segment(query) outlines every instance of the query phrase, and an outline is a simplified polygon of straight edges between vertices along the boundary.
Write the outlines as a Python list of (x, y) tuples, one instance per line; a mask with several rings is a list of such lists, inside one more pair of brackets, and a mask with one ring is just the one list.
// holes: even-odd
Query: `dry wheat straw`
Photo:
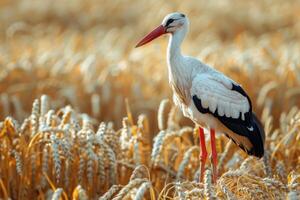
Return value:
[(120, 200), (124, 198), (125, 198), (126, 195), (134, 188), (135, 188), (139, 187), (142, 183), (147, 182), (147, 179), (141, 179), (137, 178), (139, 179), (135, 179), (131, 181), (119, 191), (119, 193), (112, 199), (115, 200)]
[(23, 171), (23, 166), (20, 154), (16, 150), (12, 150), (12, 152), (14, 156), (16, 163), (16, 169), (17, 173), (21, 176)]
[(104, 137), (106, 130), (106, 124), (103, 122), (101, 122), (96, 133), (96, 137), (100, 138), (104, 138)]
[(263, 156), (264, 171), (267, 177), (272, 177), (272, 169), (270, 163), (270, 154), (268, 150), (265, 150), (264, 157)]
[(63, 116), (59, 126), (57, 127), (59, 128), (63, 128), (65, 124), (66, 126), (68, 124), (71, 117), (71, 109), (69, 108), (67, 109), (66, 110)]
[(159, 106), (158, 113), (158, 118), (157, 116), (158, 122), (158, 126), (160, 130), (165, 130), (167, 127), (167, 114), (170, 108), (167, 107), (170, 107), (170, 101), (167, 99), (165, 99), (161, 101)]
[(45, 199), (48, 200), (52, 200), (53, 193), (54, 193), (52, 189), (48, 189), (45, 193)]
[(106, 178), (105, 167), (104, 161), (103, 154), (99, 154), (97, 157), (98, 161), (98, 167), (97, 171), (99, 174), (99, 180), (100, 184), (104, 184), (105, 178)]
[(224, 166), (230, 158), (230, 155), (231, 157), (234, 151), (233, 145), (234, 145), (232, 141), (230, 140), (226, 145), (224, 150), (219, 160), (217, 169), (222, 170), (220, 169), (224, 169)]
[(107, 128), (107, 129), (104, 136), (104, 140), (111, 148), (115, 154), (115, 155), (119, 155), (120, 153), (120, 148), (119, 135), (117, 134), (116, 133), (113, 129), (113, 127), (109, 128)]
[(131, 181), (138, 178), (146, 178), (148, 175), (148, 171), (147, 167), (143, 165), (140, 165), (136, 167), (132, 173), (129, 180)]
[(41, 98), (41, 106), (40, 108), (41, 116), (45, 116), (47, 113), (49, 109), (49, 97), (46, 95), (42, 95)]
[(54, 192), (52, 196), (51, 200), (60, 200), (62, 196), (63, 190), (62, 188), (57, 188)]
[(121, 185), (113, 185), (105, 194), (98, 199), (99, 200), (111, 200), (112, 198), (122, 187)]
[(280, 181), (273, 178), (267, 178), (269, 177), (265, 178), (262, 179), (266, 185), (271, 186), (277, 189), (284, 190), (284, 191), (287, 190), (287, 186), (285, 185)]
[(47, 114), (46, 123), (47, 127), (54, 127), (56, 124), (55, 116), (54, 112), (55, 114), (54, 110), (49, 110)]
[(287, 200), (299, 200), (300, 196), (300, 192), (298, 191), (290, 191), (287, 196)]
[(154, 138), (154, 142), (151, 155), (151, 160), (153, 164), (155, 164), (159, 161), (157, 159), (162, 148), (163, 140), (163, 139), (166, 135), (166, 132), (164, 131), (160, 131), (156, 137)]
[(37, 168), (36, 163), (37, 157), (35, 153), (33, 153), (30, 155), (30, 159), (31, 173), (31, 180), (34, 184), (35, 183), (36, 177)]
[(136, 165), (142, 164), (141, 163), (141, 156), (139, 151), (140, 149), (139, 144), (139, 140), (135, 139), (133, 146), (133, 159)]
[(194, 200), (199, 199), (204, 199), (203, 193), (204, 193), (203, 189), (198, 188), (194, 188), (186, 194), (186, 199)]
[(93, 130), (93, 127), (91, 119), (87, 114), (82, 114), (82, 130)]
[[(43, 149), (42, 164), (42, 172), (43, 174), (47, 174), (48, 172), (49, 167), (48, 162), (49, 156), (48, 145), (45, 145)], [(42, 188), (46, 186), (46, 180), (45, 176), (42, 176), (41, 183)]]
[(20, 128), (20, 135), (23, 135), (27, 132), (25, 131), (29, 131), (30, 126), (30, 122), (31, 123), (29, 118), (26, 118), (23, 122)]
[(59, 146), (57, 141), (59, 140), (57, 138), (53, 133), (50, 137), (52, 145), (51, 146), (53, 162), (54, 162), (54, 167), (56, 182), (59, 182), (60, 178), (61, 168), (61, 161), (59, 153)]
[(105, 155), (108, 160), (109, 164), (109, 174), (108, 181), (110, 185), (114, 185), (116, 183), (117, 179), (116, 174), (117, 166), (116, 157), (114, 151), (110, 148), (108, 144), (105, 143), (105, 142), (98, 138), (96, 142), (102, 147), (104, 155)]
[(251, 157), (249, 157), (245, 159), (242, 163), (240, 167), (240, 171), (241, 170), (245, 172), (249, 171), (250, 169), (251, 171), (251, 165), (252, 167), (251, 163), (253, 162), (253, 158)]
[(73, 200), (87, 200), (89, 199), (87, 195), (85, 190), (83, 189), (81, 185), (78, 185), (74, 190), (72, 196)]
[[(72, 141), (65, 140), (67, 139), (65, 138), (61, 139), (56, 140), (57, 143), (62, 151), (61, 154), (63, 154), (66, 158), (67, 159), (73, 158), (72, 157), (72, 152), (71, 154), (72, 145), (73, 145)], [(68, 132), (69, 131), (66, 131), (62, 130), (58, 132), (63, 133), (64, 133), (66, 137)], [(68, 130), (70, 129), (65, 129)]]
[(143, 200), (146, 192), (148, 190), (152, 187), (152, 184), (149, 182), (146, 182), (142, 183), (140, 187), (138, 189), (134, 198), (134, 200)]
[(94, 170), (94, 160), (98, 159), (93, 150), (93, 146), (92, 144), (94, 137), (92, 137), (92, 134), (94, 133), (89, 133), (87, 136), (86, 148), (87, 158), (87, 176), (89, 184), (91, 185), (93, 180)]
[(40, 110), (39, 101), (40, 100), (36, 99), (35, 100), (32, 107), (31, 122), (31, 135), (33, 136), (37, 133), (39, 126), (38, 122), (39, 120), (39, 114)]
[(176, 179), (178, 180), (176, 181), (179, 181), (184, 178), (184, 174), (185, 170), (186, 169), (188, 164), (189, 164), (192, 154), (196, 152), (197, 153), (199, 154), (199, 150), (198, 146), (193, 146), (189, 148), (184, 154), (184, 156), (179, 166)]
[(177, 195), (175, 196), (177, 196), (181, 199), (186, 199), (186, 190), (185, 192), (186, 188), (185, 188), (179, 184), (176, 184), (175, 186), (175, 190)]
[(146, 136), (149, 132), (149, 121), (146, 115), (144, 114), (142, 114), (138, 116), (138, 119), (137, 124), (139, 129), (142, 130), (143, 130), (143, 133), (144, 131)]
[(219, 185), (222, 192), (226, 195), (227, 199), (233, 200), (237, 200), (236, 196), (234, 195), (226, 185), (224, 181), (225, 180), (221, 178), (218, 182), (218, 186)]
[(192, 133), (193, 135), (194, 129), (191, 127), (184, 127), (180, 129), (179, 132), (180, 137), (184, 137), (182, 138), (186, 137), (190, 137), (191, 135)]
[(212, 175), (210, 169), (208, 169), (205, 171), (204, 180), (204, 192), (205, 196), (207, 199), (208, 200), (213, 200), (215, 199), (214, 190), (212, 184), (212, 177), (211, 177)]
[(278, 161), (276, 164), (276, 169), (277, 173), (282, 181), (283, 180), (284, 180), (287, 175), (286, 174), (286, 169), (284, 163), (282, 161)]
[(165, 137), (162, 137), (162, 141), (161, 142), (158, 146), (159, 147), (158, 149), (158, 153), (157, 157), (154, 157), (154, 163), (158, 162), (162, 157), (162, 155), (168, 144), (170, 144), (172, 140), (173, 140), (178, 137), (178, 133), (176, 132), (172, 132), (170, 133), (165, 135)]
[(171, 178), (176, 178), (177, 174), (177, 172), (172, 169), (167, 165), (163, 164), (165, 163), (158, 162), (160, 163), (156, 163), (155, 167), (161, 169), (167, 173), (167, 175), (173, 177)]
[(71, 158), (69, 156), (65, 161), (64, 167), (65, 165), (64, 172), (64, 183), (66, 188), (69, 188), (70, 186), (71, 169), (71, 168), (73, 164), (73, 162)]
[(259, 98), (257, 100), (257, 105), (262, 106), (263, 104), (266, 100), (268, 94), (271, 90), (275, 89), (278, 85), (279, 84), (274, 81), (272, 81), (266, 84), (261, 88), (258, 96)]
[(173, 130), (178, 130), (179, 128), (178, 122), (179, 118), (178, 115), (180, 114), (177, 109), (177, 107), (173, 106), (170, 111), (168, 115), (167, 125), (168, 129)]
[(85, 161), (84, 156), (80, 156), (79, 161), (78, 172), (77, 177), (78, 175), (78, 182), (80, 185), (83, 181), (83, 176), (85, 165)]
[(199, 167), (196, 171), (193, 177), (193, 181), (196, 181), (194, 182), (199, 181), (200, 175), (200, 165)]

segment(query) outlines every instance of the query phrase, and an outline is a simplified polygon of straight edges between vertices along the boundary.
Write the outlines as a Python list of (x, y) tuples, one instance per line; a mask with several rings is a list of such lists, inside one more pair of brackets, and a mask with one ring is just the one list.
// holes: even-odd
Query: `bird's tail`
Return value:
[(254, 130), (249, 136), (250, 142), (251, 142), (253, 146), (252, 149), (247, 153), (249, 154), (260, 158), (263, 157), (264, 153), (264, 149), (265, 133), (262, 125), (258, 118), (256, 117), (255, 113), (252, 113)]

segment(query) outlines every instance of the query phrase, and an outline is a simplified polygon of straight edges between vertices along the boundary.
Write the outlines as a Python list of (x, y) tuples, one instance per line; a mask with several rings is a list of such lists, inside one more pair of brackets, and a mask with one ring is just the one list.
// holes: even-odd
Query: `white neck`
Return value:
[(182, 30), (176, 32), (172, 34), (169, 40), (168, 49), (167, 54), (168, 60), (175, 59), (182, 57), (181, 51), (180, 47), (183, 40), (186, 34), (186, 30), (185, 32), (182, 28)]
[(181, 49), (180, 47), (183, 40), (186, 34), (187, 30), (188, 29), (184, 28), (172, 34), (169, 40), (168, 48), (167, 53), (168, 68), (169, 74), (169, 82), (174, 81), (176, 82), (175, 78), (183, 72), (184, 72), (183, 66), (184, 64), (184, 58), (181, 53)]

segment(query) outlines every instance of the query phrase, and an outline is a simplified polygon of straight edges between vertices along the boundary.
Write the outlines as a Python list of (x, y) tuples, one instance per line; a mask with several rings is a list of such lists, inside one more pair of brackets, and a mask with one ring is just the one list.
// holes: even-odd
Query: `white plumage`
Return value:
[(232, 84), (230, 88), (223, 81), (225, 77), (222, 80), (218, 77), (214, 77), (207, 73), (197, 75), (192, 81), (191, 96), (195, 95), (202, 100), (202, 107), (207, 108), (213, 113), (217, 110), (219, 116), (231, 117), (235, 119), (239, 118), (240, 112), (243, 120), (245, 119), (244, 114), (249, 111), (250, 107), (249, 103), (246, 97), (237, 92), (232, 90)]

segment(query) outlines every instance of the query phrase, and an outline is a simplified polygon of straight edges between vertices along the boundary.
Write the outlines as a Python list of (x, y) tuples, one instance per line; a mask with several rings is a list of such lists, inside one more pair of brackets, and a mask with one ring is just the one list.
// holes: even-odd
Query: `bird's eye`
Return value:
[(173, 22), (175, 20), (173, 19), (168, 19), (166, 25), (167, 26)]

